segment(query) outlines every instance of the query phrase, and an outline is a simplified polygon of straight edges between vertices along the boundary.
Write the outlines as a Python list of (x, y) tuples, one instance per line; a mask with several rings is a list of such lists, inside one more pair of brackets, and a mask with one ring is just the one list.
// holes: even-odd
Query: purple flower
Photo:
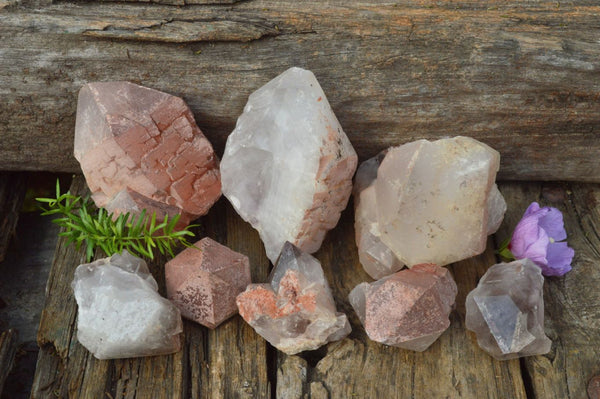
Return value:
[(574, 250), (568, 246), (566, 242), (560, 242), (567, 238), (564, 226), (562, 213), (557, 208), (547, 207), (540, 208), (538, 202), (533, 202), (526, 210), (521, 220), (516, 226), (510, 243), (509, 248), (516, 259), (528, 258), (542, 268), (542, 274), (549, 276), (561, 276), (571, 270), (571, 262), (574, 255)]

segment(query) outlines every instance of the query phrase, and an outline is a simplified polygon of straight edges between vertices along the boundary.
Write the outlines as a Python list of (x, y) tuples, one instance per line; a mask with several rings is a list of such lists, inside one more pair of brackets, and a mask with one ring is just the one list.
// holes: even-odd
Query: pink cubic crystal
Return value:
[(221, 184), (217, 158), (211, 145), (196, 124), (190, 110), (181, 98), (127, 82), (100, 82), (87, 84), (80, 90), (77, 109), (74, 153), (81, 166), (96, 205), (117, 213), (127, 212), (139, 213), (145, 208), (150, 214), (155, 211), (159, 220), (166, 216), (181, 215), (180, 225), (187, 225), (192, 220), (207, 213), (212, 204), (221, 196)]
[(183, 317), (190, 319), (210, 328), (214, 328), (227, 319), (237, 313), (236, 296), (243, 291), (251, 282), (249, 262), (247, 257), (228, 248), (209, 238), (204, 238), (196, 243), (195, 247), (187, 248), (165, 265), (167, 296), (179, 309)]
[(371, 283), (361, 283), (353, 289), (349, 296), (350, 302), (364, 326), (370, 339), (384, 344), (417, 351), (425, 351), (450, 325), (449, 316), (455, 301), (457, 287), (451, 275), (447, 269), (431, 264), (422, 264), (398, 272)]

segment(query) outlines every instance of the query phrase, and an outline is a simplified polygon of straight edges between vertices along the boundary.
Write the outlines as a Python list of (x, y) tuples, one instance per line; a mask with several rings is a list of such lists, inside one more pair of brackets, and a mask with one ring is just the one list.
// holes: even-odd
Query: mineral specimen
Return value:
[(190, 110), (182, 99), (165, 93), (126, 82), (88, 83), (80, 90), (77, 109), (74, 153), (81, 166), (96, 205), (118, 213), (125, 212), (140, 213), (142, 209), (157, 213), (158, 220), (181, 213), (180, 225), (184, 226), (197, 217), (206, 213), (220, 195), (220, 176), (217, 159), (210, 144), (197, 126)]
[(278, 262), (271, 275), (269, 284), (252, 284), (236, 298), (240, 314), (256, 331), (275, 347), (288, 354), (295, 354), (302, 351), (316, 349), (326, 343), (342, 339), (352, 331), (345, 314), (337, 312), (333, 298), (319, 261), (286, 241)]
[(195, 321), (209, 328), (214, 328), (233, 315), (237, 313), (236, 298), (251, 282), (249, 261), (247, 257), (228, 248), (209, 238), (204, 238), (191, 247), (186, 249), (165, 265), (167, 296), (181, 311), (182, 316)]
[(448, 270), (432, 264), (422, 264), (398, 272), (371, 283), (362, 283), (355, 287), (349, 295), (350, 302), (364, 326), (369, 338), (377, 342), (416, 351), (425, 351), (450, 325), (449, 316), (455, 301), (457, 286)]
[(472, 138), (460, 137), (435, 141), (420, 140), (390, 149), (365, 165), (362, 177), (355, 190), (357, 202), (356, 219), (357, 243), (361, 260), (367, 272), (376, 277), (392, 273), (403, 264), (410, 266), (422, 263), (433, 263), (441, 266), (477, 255), (485, 249), (487, 235), (495, 232), (502, 220), (506, 205), (494, 182), (500, 159), (498, 152)]
[(336, 225), (341, 212), (346, 206), (352, 187), (351, 179), (357, 166), (357, 156), (350, 142), (343, 131), (314, 75), (309, 71), (298, 68), (291, 68), (251, 94), (234, 130), (228, 138), (221, 165), (223, 192), (239, 214), (259, 232), (270, 260), (274, 263), (279, 255), (285, 241), (289, 241), (304, 251), (312, 253), (318, 250), (327, 231)]
[(169, 354), (180, 350), (180, 339), (179, 335), (182, 331), (182, 321), (178, 309), (166, 299), (159, 295), (157, 283), (151, 275), (145, 262), (124, 250), (122, 255), (116, 254), (108, 258), (101, 259), (89, 264), (83, 264), (76, 268), (72, 286), (78, 307), (77, 337), (80, 343), (99, 359), (111, 359)]
[(381, 233), (377, 219), (377, 213), (375, 191), (373, 184), (377, 176), (377, 170), (386, 153), (382, 152), (377, 156), (362, 163), (357, 171), (354, 186), (355, 224), (355, 237), (359, 253), (359, 260), (366, 272), (375, 279), (379, 279), (400, 270), (404, 265), (397, 258), (388, 246), (383, 243), (380, 238)]
[(549, 353), (551, 342), (544, 333), (543, 279), (540, 268), (527, 258), (509, 263), (497, 264), (489, 268), (479, 282), (478, 286), (468, 294), (466, 302), (466, 327), (476, 333), (479, 346), (497, 359), (502, 360), (526, 356)]

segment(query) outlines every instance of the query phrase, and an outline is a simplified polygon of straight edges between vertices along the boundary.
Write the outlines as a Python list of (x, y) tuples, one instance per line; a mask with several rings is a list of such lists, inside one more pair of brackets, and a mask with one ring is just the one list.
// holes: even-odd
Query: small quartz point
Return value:
[(209, 238), (204, 238), (183, 251), (165, 265), (167, 296), (181, 311), (182, 316), (210, 328), (214, 328), (230, 317), (237, 313), (236, 297), (251, 283), (250, 269), (248, 257), (232, 250)]
[(221, 165), (223, 192), (243, 219), (249, 222), (259, 232), (269, 258), (274, 264), (285, 242), (289, 241), (307, 253), (313, 253), (318, 250), (326, 233), (337, 224), (342, 210), (346, 207), (352, 188), (352, 179), (357, 163), (357, 155), (334, 114), (321, 87), (312, 72), (299, 68), (291, 68), (250, 95), (243, 113), (238, 119), (235, 129), (228, 138)]
[(457, 291), (457, 287), (449, 271), (432, 264), (422, 264), (398, 272), (371, 283), (362, 283), (355, 287), (349, 295), (349, 299), (370, 339), (384, 344), (421, 352), (428, 348), (450, 325), (449, 316), (454, 304)]
[(478, 286), (468, 294), (466, 302), (466, 327), (476, 333), (478, 344), (495, 358), (501, 360), (548, 353), (551, 347), (551, 342), (544, 332), (543, 278), (541, 274), (541, 269), (528, 259), (523, 259), (508, 263), (502, 263), (491, 266), (480, 280)]
[(383, 243), (380, 238), (381, 234), (377, 217), (375, 191), (373, 183), (377, 177), (377, 170), (386, 153), (382, 152), (377, 156), (363, 162), (357, 170), (354, 186), (355, 222), (355, 237), (359, 253), (359, 260), (365, 270), (372, 278), (379, 279), (402, 269), (403, 265), (388, 246)]
[(342, 339), (350, 333), (351, 328), (345, 314), (337, 312), (331, 292), (318, 260), (286, 241), (276, 266), (271, 275), (269, 284), (252, 284), (236, 298), (240, 315), (262, 336), (276, 348), (290, 355), (309, 350), (314, 350), (327, 343)]
[(392, 148), (362, 164), (357, 175), (354, 191), (356, 207), (356, 238), (360, 259), (365, 269), (372, 277), (377, 278), (393, 273), (404, 264), (410, 266), (423, 263), (432, 263), (442, 266), (480, 254), (485, 250), (487, 235), (494, 233), (500, 227), (507, 205), (494, 182), (500, 159), (499, 153), (488, 146), (471, 138), (461, 136), (434, 141), (420, 140)]
[(145, 262), (124, 250), (121, 255), (116, 254), (108, 258), (101, 259), (89, 264), (83, 264), (77, 267), (72, 285), (78, 306), (77, 337), (80, 343), (99, 359), (112, 359), (169, 354), (180, 350), (180, 334), (182, 330), (182, 322), (179, 310), (170, 302), (158, 294), (158, 284), (151, 275)]
[(79, 92), (75, 132), (74, 154), (81, 166), (96, 205), (117, 214), (129, 212), (138, 215), (144, 208), (151, 214), (155, 211), (159, 220), (181, 214), (179, 226), (186, 226), (192, 220), (207, 213), (212, 204), (221, 196), (221, 184), (217, 158), (210, 143), (196, 125), (192, 112), (181, 98), (127, 82), (98, 82), (85, 85)]

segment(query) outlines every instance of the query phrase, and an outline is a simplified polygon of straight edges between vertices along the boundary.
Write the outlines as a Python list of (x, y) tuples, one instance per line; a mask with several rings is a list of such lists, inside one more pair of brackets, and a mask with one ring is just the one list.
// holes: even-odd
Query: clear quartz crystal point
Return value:
[(374, 158), (363, 163), (358, 171), (354, 187), (356, 239), (361, 262), (368, 273), (376, 279), (397, 271), (403, 264), (410, 266), (423, 263), (432, 263), (442, 266), (480, 254), (485, 249), (487, 237), (500, 227), (506, 208), (506, 204), (495, 183), (496, 173), (499, 167), (500, 155), (490, 147), (471, 138), (459, 136), (435, 141), (420, 140), (391, 148)]
[(270, 277), (270, 284), (252, 284), (236, 298), (240, 315), (262, 336), (278, 349), (288, 354), (295, 354), (303, 351), (316, 349), (328, 342), (339, 340), (348, 335), (351, 329), (345, 314), (336, 311), (335, 303), (319, 262), (315, 258), (299, 249), (290, 243), (286, 242), (276, 266)]
[(502, 263), (491, 266), (481, 279), (477, 287), (468, 294), (466, 302), (466, 325), (468, 329), (476, 333), (479, 346), (497, 359), (503, 360), (526, 356), (549, 353), (551, 342), (544, 332), (543, 278), (541, 274), (541, 269), (528, 259), (524, 259), (508, 263)]
[(80, 343), (99, 359), (111, 359), (170, 354), (180, 350), (180, 334), (182, 330), (182, 320), (178, 309), (170, 302), (158, 294), (158, 285), (151, 275), (145, 262), (124, 250), (121, 255), (116, 254), (108, 258), (101, 259), (89, 264), (83, 264), (77, 267), (72, 285), (78, 306), (77, 337)]
[(227, 142), (221, 165), (223, 192), (241, 217), (258, 230), (270, 260), (275, 263), (285, 242), (289, 241), (304, 251), (312, 253), (318, 250), (327, 231), (337, 224), (342, 210), (346, 207), (352, 187), (352, 179), (357, 163), (356, 153), (333, 112), (322, 89), (312, 72), (296, 67), (287, 70), (250, 95), (245, 108)]

